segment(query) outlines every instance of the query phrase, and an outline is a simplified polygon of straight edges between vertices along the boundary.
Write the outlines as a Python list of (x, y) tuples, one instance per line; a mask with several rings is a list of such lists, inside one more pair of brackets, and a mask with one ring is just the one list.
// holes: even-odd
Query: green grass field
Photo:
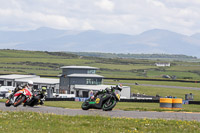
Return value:
[(194, 96), (194, 100), (197, 101), (199, 101), (200, 99), (200, 94), (199, 90), (181, 89), (173, 88), (155, 87), (148, 86), (130, 85), (125, 83), (136, 83), (136, 82), (140, 84), (145, 84), (162, 85), (175, 86), (192, 87), (196, 87), (200, 88), (199, 85), (199, 83), (189, 83), (171, 82), (167, 82), (161, 81), (163, 82), (157, 81), (131, 81), (125, 80), (117, 81), (109, 80), (105, 80), (103, 81), (107, 83), (105, 84), (114, 84), (123, 83), (124, 86), (130, 86), (131, 90), (131, 93), (136, 93), (148, 95), (153, 96), (159, 95), (163, 97), (167, 96), (171, 96), (179, 98), (185, 99), (185, 94), (190, 94), (191, 92)]
[[(18, 74), (28, 74), (33, 73), (39, 75), (52, 75), (56, 76), (61, 73), (60, 66), (71, 65), (83, 65), (97, 67), (101, 69), (97, 71), (97, 73), (106, 77), (129, 78), (161, 78), (163, 74), (168, 75), (176, 75), (178, 79), (193, 80), (200, 81), (200, 62), (194, 62), (172, 61), (169, 62), (173, 65), (170, 67), (156, 67), (154, 64), (159, 61), (154, 60), (134, 59), (109, 59), (89, 57), (83, 57), (70, 54), (62, 53), (55, 53), (36, 51), (31, 51), (9, 50), (0, 50), (0, 74), (9, 74), (13, 73)], [(185, 94), (192, 93), (194, 94), (194, 100), (200, 100), (200, 91), (169, 88), (153, 87), (141, 86), (131, 85), (131, 93), (137, 93), (155, 96), (157, 94), (164, 97), (169, 95), (185, 99)], [(148, 84), (167, 85), (175, 86), (194, 87), (200, 87), (200, 83), (185, 83), (177, 82), (155, 81), (137, 81), (118, 81), (113, 83), (118, 84), (119, 82), (130, 83)], [(104, 80), (109, 82), (112, 80)], [(139, 104), (135, 107), (138, 108)]]
[[(160, 109), (160, 104), (158, 103), (144, 103), (128, 102), (118, 102), (114, 109), (117, 110), (122, 110), (143, 111), (168, 111), (170, 110), (166, 110)], [(45, 101), (45, 106), (60, 107), (64, 108), (81, 109), (81, 106), (82, 102), (68, 101)], [(190, 112), (200, 112), (200, 105), (184, 104), (181, 110), (173, 110), (173, 111)]]
[(18, 133), (24, 132), (45, 133), (89, 133), (93, 132), (98, 133), (104, 133), (113, 132), (117, 133), (142, 132), (157, 132), (161, 133), (170, 132), (182, 133), (195, 132), (200, 132), (200, 122), (194, 121), (186, 121), (172, 120), (152, 119), (148, 119), (144, 118), (144, 119), (120, 118), (115, 118), (96, 116), (66, 116), (50, 114), (45, 114), (29, 112), (4, 112), (0, 111), (0, 132), (5, 133), (13, 133), (11, 132)]
[[(114, 109), (115, 110), (116, 110), (137, 111), (169, 111), (167, 108), (166, 110), (160, 109), (160, 104), (158, 103), (148, 103), (130, 102), (118, 102)], [(81, 106), (82, 102), (68, 101), (45, 101), (44, 106), (58, 107), (74, 109), (81, 109)], [(170, 110), (170, 111), (187, 112), (200, 112), (200, 105), (190, 104), (183, 104), (181, 110)], [(4, 102), (7, 100), (5, 99), (0, 99), (0, 102)]]
[(177, 79), (200, 80), (200, 62), (192, 62), (170, 61), (172, 67), (156, 67), (155, 64), (157, 62), (163, 62), (163, 61), (139, 59), (108, 59), (104, 58), (84, 57), (71, 54), (63, 53), (54, 53), (50, 52), (32, 51), (10, 50), (0, 50), (0, 74), (7, 74), (14, 73), (25, 74), (34, 73), (38, 75), (52, 75), (57, 76), (61, 71), (59, 68), (66, 65), (80, 65), (91, 66), (101, 68), (96, 72), (106, 77), (116, 78), (137, 78), (135, 77), (144, 78), (162, 78), (162, 75), (176, 75)]

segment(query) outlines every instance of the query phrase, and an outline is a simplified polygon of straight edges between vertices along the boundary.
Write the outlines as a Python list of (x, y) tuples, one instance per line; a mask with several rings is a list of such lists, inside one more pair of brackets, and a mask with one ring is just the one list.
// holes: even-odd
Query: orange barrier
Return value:
[(182, 109), (182, 101), (183, 103), (182, 99), (178, 98), (160, 98), (160, 108), (163, 109)]
[(172, 108), (175, 109), (182, 109), (182, 104), (183, 100), (180, 98), (173, 98), (172, 101)]
[(172, 109), (172, 99), (170, 98), (160, 98), (160, 108), (165, 109)]

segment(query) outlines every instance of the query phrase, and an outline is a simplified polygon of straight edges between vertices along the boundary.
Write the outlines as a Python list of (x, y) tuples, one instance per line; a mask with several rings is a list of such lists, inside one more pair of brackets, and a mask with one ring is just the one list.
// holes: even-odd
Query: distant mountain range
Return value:
[(200, 33), (195, 34), (191, 36), (184, 35), (166, 30), (158, 29), (149, 30), (140, 34), (136, 35), (118, 34), (116, 33), (110, 34), (99, 31), (92, 30), (86, 31), (82, 31), (60, 30), (54, 29), (43, 27), (35, 30), (25, 31), (0, 31), (0, 49), (18, 49), (27, 50), (50, 51), (61, 51), (84, 52), (94, 52), (125, 53), (131, 53), (135, 54), (142, 53), (156, 54), (154, 53), (175, 54), (183, 54), (187, 55), (200, 57)]

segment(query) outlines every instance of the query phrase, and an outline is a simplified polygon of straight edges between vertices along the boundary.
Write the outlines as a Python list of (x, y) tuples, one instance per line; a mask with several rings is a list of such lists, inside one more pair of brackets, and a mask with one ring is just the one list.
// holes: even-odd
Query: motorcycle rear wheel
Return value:
[(104, 103), (102, 108), (104, 112), (105, 111), (110, 111), (115, 107), (116, 103), (116, 101), (114, 100), (110, 100), (112, 101), (108, 101)]
[(7, 107), (10, 107), (11, 105), (9, 98), (5, 103), (6, 108)]
[(85, 102), (83, 102), (81, 106), (82, 109), (84, 110), (88, 110), (89, 108), (89, 104)]
[(22, 95), (21, 95), (17, 97), (16, 100), (13, 105), (15, 107), (19, 106), (25, 99), (26, 97)]

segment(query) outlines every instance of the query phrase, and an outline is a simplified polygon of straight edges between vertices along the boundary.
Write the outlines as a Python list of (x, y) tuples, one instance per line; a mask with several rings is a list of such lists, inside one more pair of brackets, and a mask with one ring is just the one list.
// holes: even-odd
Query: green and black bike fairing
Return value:
[[(102, 109), (103, 105), (109, 100), (119, 101), (119, 100), (114, 92), (116, 91), (114, 90), (113, 90), (109, 93), (107, 92), (106, 94), (105, 91), (99, 92), (97, 98), (94, 100), (90, 99), (86, 101), (84, 101), (86, 102), (82, 104), (85, 106), (87, 106), (88, 110), (90, 108), (98, 109)], [(96, 103), (96, 99), (98, 98), (100, 99), (99, 103)]]

